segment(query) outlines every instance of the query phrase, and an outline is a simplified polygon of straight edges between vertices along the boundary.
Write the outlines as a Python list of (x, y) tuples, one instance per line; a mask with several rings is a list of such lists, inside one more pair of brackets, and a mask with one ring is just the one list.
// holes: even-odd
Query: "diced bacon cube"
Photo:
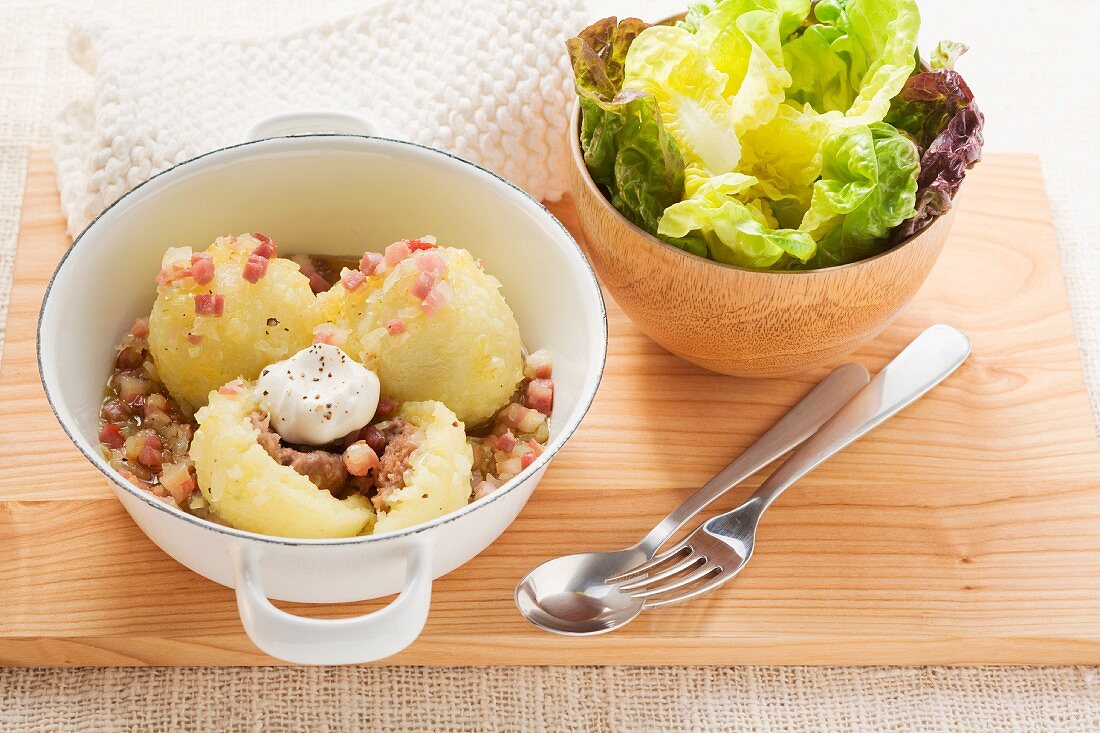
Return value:
[(436, 252), (427, 251), (420, 254), (416, 257), (416, 264), (421, 273), (433, 275), (437, 280), (447, 269), (445, 260)]
[(242, 382), (240, 379), (236, 379), (221, 386), (218, 389), (219, 394), (230, 396), (244, 394), (245, 390)]
[(520, 457), (520, 462), (521, 468), (525, 469), (531, 465), (534, 461), (537, 456), (533, 453), (528, 453)]
[(510, 452), (515, 448), (516, 442), (514, 435), (510, 432), (506, 432), (496, 437), (495, 446), (499, 451)]
[(188, 342), (194, 345), (200, 344), (205, 337), (201, 334), (188, 333), (186, 338)]
[(253, 251), (253, 253), (265, 259), (270, 259), (274, 257), (277, 250), (277, 246), (271, 239), (260, 233), (252, 233), (253, 238), (261, 242)]
[(350, 330), (346, 328), (339, 328), (329, 324), (322, 324), (314, 328), (314, 337), (311, 344), (326, 344), (340, 347), (350, 334)]
[(428, 297), (436, 283), (436, 276), (428, 272), (420, 272), (412, 284), (410, 290), (411, 294), (418, 299), (422, 301)]
[(382, 254), (374, 252), (365, 252), (362, 257), (359, 264), (359, 268), (364, 275), (372, 275), (376, 273), (378, 269), (384, 262), (384, 258)]
[(347, 270), (341, 278), (341, 283), (348, 292), (353, 292), (361, 286), (366, 281), (366, 276), (361, 270)]
[(156, 468), (160, 467), (162, 460), (161, 451), (163, 446), (161, 440), (157, 434), (150, 431), (142, 436), (142, 444), (137, 458), (137, 462), (149, 468)]
[(224, 310), (224, 295), (219, 293), (203, 293), (194, 295), (195, 305), (195, 311), (196, 315), (217, 317), (222, 315)]
[(387, 331), (392, 335), (398, 335), (406, 332), (406, 328), (405, 322), (401, 319), (393, 319), (386, 324)]
[(210, 255), (203, 253), (196, 253), (192, 258), (191, 275), (198, 285), (206, 285), (214, 279), (215, 271), (214, 263)]
[(552, 380), (548, 379), (535, 379), (528, 384), (525, 395), (525, 402), (527, 406), (540, 412), (545, 415), (550, 415), (552, 410), (554, 393), (554, 385)]
[(377, 468), (380, 464), (379, 457), (371, 446), (365, 440), (360, 440), (347, 447), (343, 454), (343, 462), (349, 474), (356, 476), (365, 476), (372, 470)]
[(434, 249), (439, 246), (436, 242), (421, 238), (408, 240), (408, 246), (411, 251), (426, 250)]
[(313, 261), (309, 255), (293, 255), (289, 259), (299, 266), (301, 272), (308, 278), (311, 289), (314, 294), (325, 292), (330, 289), (330, 283), (321, 275)]
[(361, 431), (363, 438), (367, 443), (377, 454), (381, 455), (385, 450), (388, 442), (384, 434), (374, 425), (368, 425)]
[(409, 256), (411, 252), (407, 240), (401, 240), (386, 247), (384, 259), (388, 267), (394, 267)]
[(98, 436), (101, 443), (105, 444), (112, 448), (117, 449), (122, 448), (125, 442), (125, 438), (122, 434), (118, 426), (109, 422), (101, 428)]
[(552, 375), (552, 357), (549, 351), (545, 350), (538, 350), (528, 355), (525, 365), (524, 374), (528, 379), (549, 379)]
[(530, 409), (518, 403), (510, 403), (501, 412), (499, 416), (502, 422), (509, 427), (528, 434), (534, 433), (545, 420), (545, 416), (536, 410)]
[(527, 441), (527, 445), (531, 448), (535, 456), (541, 455), (544, 450), (544, 446), (533, 438)]
[(434, 287), (423, 300), (421, 306), (424, 313), (428, 315), (432, 315), (443, 307), (447, 301), (447, 296), (443, 289), (439, 287)]
[(268, 267), (269, 260), (259, 254), (253, 253), (248, 256), (241, 276), (250, 283), (255, 284), (265, 275)]
[(130, 415), (130, 411), (122, 401), (118, 399), (110, 399), (102, 406), (102, 414), (108, 420), (114, 422), (122, 422), (128, 419)]
[(143, 318), (138, 318), (130, 329), (130, 333), (137, 338), (146, 338), (149, 333), (149, 329), (147, 320)]
[(395, 413), (398, 406), (398, 402), (389, 397), (383, 397), (379, 400), (376, 412), (377, 417), (382, 418), (391, 416)]

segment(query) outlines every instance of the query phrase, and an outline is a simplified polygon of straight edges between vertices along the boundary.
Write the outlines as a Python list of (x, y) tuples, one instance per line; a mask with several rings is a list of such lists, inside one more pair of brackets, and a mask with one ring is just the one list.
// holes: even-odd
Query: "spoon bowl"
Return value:
[(532, 570), (516, 587), (515, 602), (522, 614), (539, 627), (554, 633), (580, 636), (604, 633), (625, 625), (641, 612), (644, 603), (605, 581), (648, 560), (648, 554), (638, 546), (614, 551), (580, 553), (555, 558)]

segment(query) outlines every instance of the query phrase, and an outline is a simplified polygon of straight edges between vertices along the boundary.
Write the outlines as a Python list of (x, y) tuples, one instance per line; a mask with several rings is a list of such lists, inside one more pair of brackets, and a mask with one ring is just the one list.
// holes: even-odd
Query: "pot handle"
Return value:
[(244, 141), (249, 142), (272, 137), (321, 133), (330, 133), (360, 135), (377, 135), (380, 129), (373, 121), (362, 115), (336, 110), (302, 110), (272, 115), (255, 121), (245, 132)]
[(237, 547), (230, 551), (234, 569), (237, 606), (245, 631), (258, 648), (275, 658), (298, 664), (328, 665), (373, 662), (395, 654), (405, 648), (417, 638), (426, 623), (430, 602), (432, 580), (431, 545), (421, 540), (406, 549), (406, 577), (404, 589), (387, 607), (363, 616), (343, 619), (313, 619), (290, 614), (274, 606), (264, 594), (258, 551), (248, 547)]

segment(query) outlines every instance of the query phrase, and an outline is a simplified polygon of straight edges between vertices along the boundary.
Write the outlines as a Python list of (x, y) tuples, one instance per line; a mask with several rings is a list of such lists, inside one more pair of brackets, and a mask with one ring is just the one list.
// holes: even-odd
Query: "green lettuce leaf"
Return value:
[(710, 64), (707, 49), (696, 43), (696, 36), (682, 28), (670, 26), (653, 26), (635, 40), (628, 51), (624, 88), (644, 93), (656, 100), (664, 127), (676, 142), (687, 166), (715, 174), (733, 170), (740, 158), (740, 146), (734, 131), (733, 107), (724, 95), (728, 77)]
[(807, 5), (790, 0), (728, 0), (696, 8), (691, 23), (683, 26), (657, 26), (647, 29), (631, 46), (627, 56), (624, 87), (646, 91), (658, 100), (662, 122), (675, 139), (689, 169), (693, 167), (701, 174), (717, 175), (735, 170), (741, 158), (740, 136), (769, 122), (785, 99), (785, 88), (791, 83), (790, 75), (783, 66), (782, 31), (785, 15), (798, 5), (805, 11)]
[(784, 66), (781, 25), (785, 8), (776, 0), (725, 0), (701, 21), (694, 41), (708, 51), (711, 64), (727, 76), (724, 94), (731, 104), (735, 133), (739, 136), (770, 121), (785, 98), (785, 90), (791, 83), (791, 77)]
[[(808, 3), (789, 0), (727, 0), (696, 8), (689, 22), (680, 27), (651, 27), (634, 42), (627, 57), (625, 86), (643, 89), (658, 100), (662, 119), (685, 157), (685, 199), (666, 210), (657, 232), (665, 237), (704, 236), (711, 258), (745, 267), (766, 267), (789, 255), (804, 260), (813, 254), (813, 240), (795, 229), (801, 217), (787, 214), (800, 203), (790, 204), (774, 183), (751, 176), (743, 170), (741, 140), (772, 122), (783, 106), (790, 77), (783, 65), (782, 32), (799, 26), (808, 11)], [(757, 185), (776, 194), (776, 202), (744, 190)], [(794, 227), (778, 227), (777, 213), (794, 222)], [(809, 175), (804, 182), (805, 191), (814, 178)], [(777, 147), (785, 148), (788, 141), (776, 141)], [(739, 187), (734, 191), (729, 182), (736, 180)]]
[(936, 48), (930, 58), (930, 67), (933, 69), (953, 69), (956, 60), (970, 48), (963, 43), (947, 40), (939, 41)]
[[(582, 111), (580, 137), (586, 165), (593, 180), (605, 190), (612, 205), (638, 226), (652, 233), (656, 232), (663, 210), (682, 198), (684, 185), (684, 162), (676, 143), (662, 123), (656, 98), (638, 91), (622, 89), (626, 56), (633, 41), (649, 26), (639, 19), (626, 19), (620, 23), (614, 18), (607, 18), (591, 26), (567, 43)], [(706, 256), (706, 246), (700, 237), (670, 242), (700, 256)]]
[[(777, 0), (775, 4), (780, 12), (780, 36), (785, 39), (801, 27), (810, 12), (811, 0)], [(705, 0), (690, 4), (684, 18), (676, 24), (693, 33), (697, 32), (704, 17), (720, 4), (720, 0)]]
[(756, 178), (758, 183), (748, 191), (749, 197), (767, 199), (776, 217), (784, 227), (798, 228), (809, 205), (814, 181), (819, 177), (821, 168), (820, 143), (834, 127), (837, 120), (783, 104), (769, 123), (746, 133), (742, 136), (743, 155), (740, 170)]
[(777, 228), (767, 209), (758, 202), (743, 202), (737, 197), (757, 182), (753, 177), (737, 173), (728, 173), (701, 180), (690, 197), (668, 208), (661, 220), (659, 232), (666, 236), (683, 237), (693, 232), (701, 233), (706, 242), (711, 258), (728, 264), (749, 268), (766, 268), (791, 257), (803, 262), (814, 254), (815, 244), (810, 234), (793, 229)]
[(813, 22), (783, 46), (786, 68), (790, 70), (792, 80), (786, 98), (799, 104), (807, 104), (820, 113), (833, 111), (842, 112), (852, 124), (867, 124), (882, 120), (890, 106), (890, 101), (900, 90), (915, 67), (915, 56), (920, 19), (915, 0), (820, 0), (813, 5)]
[(875, 255), (889, 246), (891, 230), (914, 215), (919, 167), (919, 154), (916, 146), (909, 138), (887, 123), (875, 123), (871, 125), (845, 128), (826, 137), (822, 144), (823, 165), (820, 179), (814, 184), (811, 204), (800, 229), (812, 234), (817, 243), (816, 253), (805, 265), (810, 268), (827, 267), (849, 263)]

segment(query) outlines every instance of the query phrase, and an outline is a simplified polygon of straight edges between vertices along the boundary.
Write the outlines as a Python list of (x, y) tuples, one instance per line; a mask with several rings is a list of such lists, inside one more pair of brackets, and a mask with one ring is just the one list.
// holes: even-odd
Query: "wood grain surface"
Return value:
[[(823, 369), (780, 380), (758, 381), (714, 375), (672, 356), (650, 341), (609, 300), (610, 348), (606, 377), (592, 410), (513, 526), (481, 556), (436, 583), (430, 620), (420, 640), (387, 664), (839, 664), (1100, 663), (1100, 459), (1037, 160), (1031, 156), (990, 156), (970, 175), (946, 249), (924, 288), (894, 324), (853, 358), (875, 370), (923, 328), (941, 320), (960, 327), (974, 340), (974, 354), (965, 366), (930, 395), (833, 459), (784, 495), (763, 521), (754, 561), (737, 581), (691, 604), (647, 614), (621, 632), (584, 640), (546, 635), (523, 620), (512, 606), (512, 586), (529, 568), (560, 553), (624, 546), (636, 538), (759, 435), (824, 374)], [(0, 380), (0, 665), (271, 664), (243, 634), (231, 591), (193, 574), (163, 554), (134, 526), (96, 471), (83, 460), (57, 427), (40, 389), (34, 355), (34, 330), (43, 289), (67, 243), (49, 157), (38, 152), (31, 161)], [(378, 602), (332, 606), (283, 606), (321, 617), (340, 617), (382, 605)], [(758, 476), (715, 506), (725, 510), (759, 483)], [(564, 203), (554, 210), (576, 232), (573, 211)]]

